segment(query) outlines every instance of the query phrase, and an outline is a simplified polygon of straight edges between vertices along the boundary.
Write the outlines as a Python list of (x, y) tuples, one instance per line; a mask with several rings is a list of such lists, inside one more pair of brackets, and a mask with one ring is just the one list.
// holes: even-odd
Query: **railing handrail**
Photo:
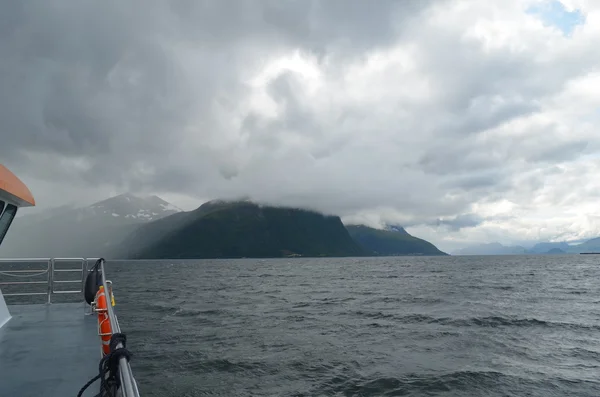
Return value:
[(14, 263), (23, 262), (46, 262), (53, 258), (50, 258), (32, 257), (34, 258), (0, 258), (0, 262)]
[[(124, 357), (119, 358), (119, 374), (121, 386), (121, 393), (123, 397), (139, 397), (139, 391), (130, 366), (129, 361)], [(104, 266), (104, 259), (100, 259), (100, 263), (99, 265), (101, 273), (102, 285), (107, 297), (107, 309), (112, 333), (121, 333), (117, 317), (112, 306), (112, 289), (108, 290), (108, 285), (105, 277)], [(116, 347), (117, 349), (125, 347), (119, 341)]]
[[(19, 277), (27, 277), (27, 273), (36, 273), (28, 277), (42, 276), (41, 275), (47, 274), (47, 281), (31, 282), (22, 281), (12, 282), (0, 282), (0, 285), (12, 285), (37, 284), (47, 284), (47, 288), (46, 292), (25, 292), (3, 293), (4, 296), (24, 296), (47, 295), (47, 304), (52, 304), (52, 294), (83, 294), (84, 289), (83, 286), (88, 268), (88, 259), (84, 258), (66, 257), (61, 258), (0, 258), (0, 264), (5, 263), (12, 263), (16, 264), (21, 263), (47, 263), (46, 269), (26, 270), (10, 270), (4, 271), (0, 270), (1, 275), (17, 277), (17, 274), (24, 273), (24, 275)], [(55, 291), (54, 286), (55, 282), (54, 275), (57, 272), (72, 272), (74, 271), (81, 272), (81, 281), (69, 280), (68, 283), (72, 283), (77, 282), (82, 284), (79, 290), (65, 291)], [(55, 269), (55, 262), (80, 262), (80, 266), (76, 268), (66, 269)], [(56, 283), (66, 283), (64, 280), (62, 281), (56, 281)]]

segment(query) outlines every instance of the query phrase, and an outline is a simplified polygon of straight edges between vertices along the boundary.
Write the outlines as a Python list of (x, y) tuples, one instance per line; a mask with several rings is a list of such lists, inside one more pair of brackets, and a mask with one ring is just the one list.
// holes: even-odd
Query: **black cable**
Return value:
[(87, 388), (99, 379), (102, 375), (103, 374), (99, 374), (97, 375), (89, 381), (82, 387), (77, 395), (77, 397), (81, 397)]
[[(110, 354), (105, 356), (100, 360), (99, 367), (99, 374), (97, 375), (85, 384), (80, 390), (77, 396), (78, 397), (82, 397), (82, 396), (86, 389), (96, 381), (99, 379), (101, 379), (105, 378), (106, 373), (105, 364), (108, 359)], [(100, 396), (102, 393), (102, 384), (103, 382), (101, 380), (101, 390), (100, 392), (96, 397)]]
[[(116, 390), (120, 387), (120, 379), (118, 375), (120, 358), (125, 357), (129, 361), (131, 357), (131, 353), (126, 349), (126, 335), (121, 333), (116, 333), (111, 336), (110, 345), (110, 353), (106, 355), (100, 360), (99, 367), (99, 374), (86, 383), (78, 393), (77, 397), (82, 397), (83, 394), (88, 387), (99, 379), (100, 379), (100, 393), (95, 397), (116, 397), (115, 394)], [(116, 347), (120, 342), (123, 347), (119, 348)]]

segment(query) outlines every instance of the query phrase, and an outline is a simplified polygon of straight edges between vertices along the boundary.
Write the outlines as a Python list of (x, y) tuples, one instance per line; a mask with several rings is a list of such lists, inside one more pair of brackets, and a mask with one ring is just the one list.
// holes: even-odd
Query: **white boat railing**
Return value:
[[(88, 259), (84, 258), (17, 258), (3, 259), (0, 260), (0, 287), (5, 286), (19, 286), (23, 287), (28, 286), (45, 285), (44, 291), (11, 292), (3, 293), (4, 297), (17, 296), (36, 296), (47, 295), (46, 303), (51, 305), (53, 294), (81, 294), (83, 297), (83, 289), (88, 267)], [(76, 280), (67, 280), (57, 275), (62, 273), (80, 273), (81, 277)], [(77, 289), (73, 289), (65, 290), (55, 288), (60, 285), (73, 285), (77, 283)], [(57, 264), (77, 264), (77, 267), (57, 267)], [(39, 276), (47, 275), (45, 280), (39, 280)], [(10, 279), (21, 279), (18, 281), (2, 281)], [(7, 269), (7, 265), (12, 265), (12, 267)], [(25, 278), (27, 281), (20, 281)]]
[[(119, 374), (121, 387), (120, 391), (123, 397), (139, 397), (139, 391), (130, 365), (128, 359), (124, 357), (119, 357)], [(112, 334), (121, 333), (121, 332), (117, 317), (112, 306), (110, 296), (112, 296), (112, 283), (108, 282), (105, 277), (104, 264), (104, 260), (100, 258), (100, 267), (102, 283), (105, 291), (110, 292), (107, 304), (107, 310), (111, 327)], [(121, 342), (117, 342), (116, 349), (120, 349), (125, 347)]]

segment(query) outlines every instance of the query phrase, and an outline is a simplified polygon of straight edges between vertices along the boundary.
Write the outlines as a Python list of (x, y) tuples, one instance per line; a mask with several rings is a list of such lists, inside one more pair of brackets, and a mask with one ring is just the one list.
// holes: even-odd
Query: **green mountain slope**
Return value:
[(429, 242), (415, 237), (407, 233), (404, 229), (391, 231), (375, 229), (362, 225), (350, 225), (346, 227), (352, 238), (371, 254), (387, 256), (398, 255), (447, 255)]
[(339, 218), (299, 209), (262, 206), (249, 202), (208, 202), (194, 211), (176, 214), (142, 226), (127, 238), (121, 246), (121, 256), (142, 259), (187, 258), (279, 257), (292, 255), (313, 256), (359, 256), (365, 253), (350, 236)]

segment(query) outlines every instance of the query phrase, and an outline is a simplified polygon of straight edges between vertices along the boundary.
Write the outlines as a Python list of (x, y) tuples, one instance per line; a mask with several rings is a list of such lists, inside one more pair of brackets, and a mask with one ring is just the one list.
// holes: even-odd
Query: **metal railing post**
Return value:
[(84, 301), (85, 299), (85, 283), (87, 276), (87, 272), (88, 272), (87, 268), (88, 266), (87, 259), (82, 259), (82, 274), (81, 285), (82, 297)]
[(51, 304), (51, 298), (53, 290), (54, 267), (54, 259), (49, 259), (48, 264), (48, 278), (47, 276), (48, 281), (47, 302), (47, 304)]

